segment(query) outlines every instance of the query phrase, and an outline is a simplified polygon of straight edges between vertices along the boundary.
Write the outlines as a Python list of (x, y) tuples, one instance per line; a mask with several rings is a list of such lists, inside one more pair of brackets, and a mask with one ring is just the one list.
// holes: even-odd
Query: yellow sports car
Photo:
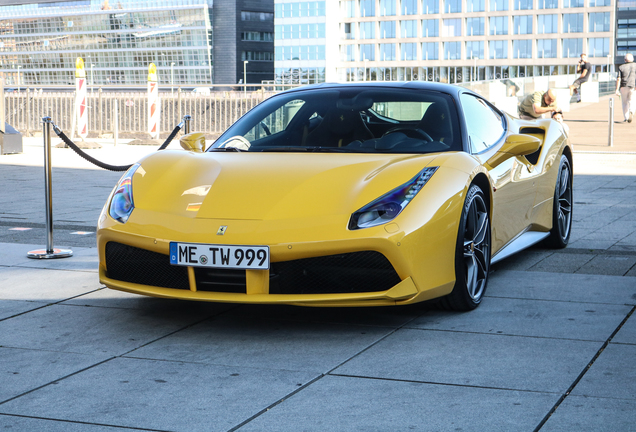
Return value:
[(202, 133), (183, 136), (182, 149), (156, 152), (133, 165), (122, 177), (102, 211), (98, 225), (99, 273), (101, 282), (113, 289), (160, 297), (220, 302), (293, 304), (311, 306), (352, 306), (403, 305), (437, 298), (445, 309), (472, 310), (480, 304), (485, 292), (491, 263), (543, 240), (555, 247), (567, 246), (572, 222), (572, 150), (560, 123), (552, 120), (522, 121), (503, 113), (479, 95), (458, 86), (432, 83), (390, 83), (324, 84), (283, 92), (263, 102), (237, 121), (206, 150)]

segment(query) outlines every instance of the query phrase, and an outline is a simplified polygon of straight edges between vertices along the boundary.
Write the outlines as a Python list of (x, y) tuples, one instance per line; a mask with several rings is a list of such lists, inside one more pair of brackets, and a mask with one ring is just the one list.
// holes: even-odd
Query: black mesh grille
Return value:
[(105, 247), (107, 274), (109, 278), (121, 281), (168, 288), (189, 289), (188, 275), (186, 267), (170, 265), (169, 256), (114, 242), (108, 242)]
[(316, 294), (376, 292), (388, 290), (401, 281), (399, 277), (386, 257), (380, 253), (372, 251), (360, 252), (274, 263), (271, 264), (270, 275), (270, 294)]
[(221, 269), (195, 268), (195, 275), (197, 291), (236, 293), (246, 293), (246, 274), (245, 270), (231, 270)]

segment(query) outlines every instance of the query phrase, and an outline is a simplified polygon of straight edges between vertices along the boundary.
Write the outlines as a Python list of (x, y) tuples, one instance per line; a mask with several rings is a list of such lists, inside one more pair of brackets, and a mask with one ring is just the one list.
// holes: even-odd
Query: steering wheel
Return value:
[(387, 131), (383, 136), (388, 135), (392, 133), (398, 132), (402, 133), (408, 137), (412, 138), (426, 140), (424, 141), (430, 142), (434, 141), (430, 135), (421, 129), (417, 128), (416, 129), (401, 126), (399, 127), (393, 128)]
[(266, 125), (264, 121), (262, 121), (261, 120), (260, 125), (268, 137), (269, 136), (271, 135), (271, 132), (267, 125)]
[[(239, 135), (237, 135), (230, 138), (221, 144), (218, 148), (224, 148), (231, 147), (247, 151), (251, 147), (251, 143), (247, 139)], [(239, 141), (235, 143), (234, 141)]]

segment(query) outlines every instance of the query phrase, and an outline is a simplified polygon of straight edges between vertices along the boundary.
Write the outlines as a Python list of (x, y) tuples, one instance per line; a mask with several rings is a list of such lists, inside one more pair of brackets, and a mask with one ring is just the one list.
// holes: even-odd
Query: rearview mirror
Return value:
[(202, 152), (205, 148), (205, 137), (203, 133), (199, 132), (192, 132), (194, 133), (187, 134), (181, 137), (180, 141), (180, 145), (186, 150), (193, 151), (198, 153)]
[(506, 140), (502, 146), (487, 162), (490, 167), (494, 168), (506, 160), (512, 157), (529, 155), (540, 149), (542, 142), (540, 139), (530, 135), (520, 134), (512, 134), (507, 137)]

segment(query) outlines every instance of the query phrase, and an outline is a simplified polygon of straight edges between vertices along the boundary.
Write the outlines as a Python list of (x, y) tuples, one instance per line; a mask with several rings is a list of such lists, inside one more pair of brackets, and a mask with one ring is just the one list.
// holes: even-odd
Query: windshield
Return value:
[(315, 89), (297, 92), (283, 93), (267, 100), (248, 113), (226, 131), (208, 151), (321, 152), (406, 153), (425, 153), (462, 150), (456, 109), (450, 96), (439, 92), (394, 88), (382, 88), (372, 89), (366, 88)]

